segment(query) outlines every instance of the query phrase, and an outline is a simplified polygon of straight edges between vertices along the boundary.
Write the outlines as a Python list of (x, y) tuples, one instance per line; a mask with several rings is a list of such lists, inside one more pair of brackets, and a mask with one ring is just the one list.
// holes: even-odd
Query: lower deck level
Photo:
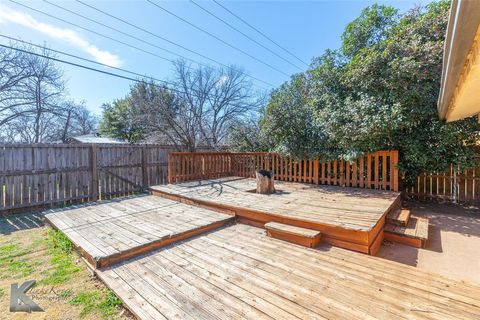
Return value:
[(317, 249), (306, 248), (268, 237), (263, 229), (241, 224), (237, 224), (218, 229), (97, 271), (98, 276), (116, 293), (129, 309), (140, 319), (401, 319), (480, 319), (480, 286), (452, 280), (394, 262), (324, 245)]
[(45, 219), (54, 227), (60, 230), (71, 240), (81, 253), (94, 268), (102, 267), (159, 247), (217, 228), (233, 221), (234, 216), (191, 206), (163, 198), (149, 195), (116, 199), (94, 204), (73, 206), (68, 209), (53, 210), (45, 215)]

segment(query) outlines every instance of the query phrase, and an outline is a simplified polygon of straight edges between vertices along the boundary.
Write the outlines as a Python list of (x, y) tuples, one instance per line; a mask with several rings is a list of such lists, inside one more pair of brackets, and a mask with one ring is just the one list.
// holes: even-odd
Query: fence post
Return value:
[(173, 177), (172, 179), (173, 173), (173, 157), (171, 153), (169, 153), (168, 156), (168, 169), (167, 167), (168, 173), (167, 171), (168, 177), (168, 183), (173, 183)]
[(92, 144), (90, 150), (91, 171), (92, 189), (92, 200), (97, 202), (98, 198), (98, 187), (99, 189), (98, 182), (98, 178), (97, 157), (97, 148), (96, 144)]
[(457, 169), (454, 164), (453, 167), (453, 181), (454, 179), (453, 188), (453, 203), (456, 204), (457, 202), (457, 194), (458, 190), (457, 183)]
[(141, 162), (142, 180), (142, 187), (145, 188), (148, 186), (148, 175), (146, 161), (145, 148), (146, 148), (145, 146), (141, 146), (140, 148), (141, 152)]
[(400, 191), (399, 190), (399, 172), (398, 168), (399, 156), (399, 151), (397, 150), (396, 149), (393, 153), (393, 162), (394, 166), (393, 175), (393, 190), (396, 192)]

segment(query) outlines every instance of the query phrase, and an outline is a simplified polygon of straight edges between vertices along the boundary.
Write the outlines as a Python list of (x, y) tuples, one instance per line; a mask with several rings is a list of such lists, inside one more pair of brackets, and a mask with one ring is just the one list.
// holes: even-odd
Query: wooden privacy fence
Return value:
[(405, 188), (405, 193), (412, 197), (423, 200), (433, 200), (457, 202), (466, 202), (480, 204), (480, 167), (467, 170), (456, 170), (453, 164), (448, 172), (444, 172), (424, 173), (415, 179), (413, 186)]
[(200, 179), (214, 178), (228, 176), (255, 177), (255, 171), (261, 169), (272, 170), (276, 180), (351, 187), (368, 188), (398, 191), (398, 151), (378, 151), (366, 155), (350, 162), (341, 160), (333, 161), (307, 160), (297, 160), (274, 153), (173, 153), (169, 154), (169, 182), (172, 183)]
[(54, 204), (68, 204), (77, 202), (92, 201), (118, 196), (128, 195), (139, 191), (147, 186), (166, 183), (168, 154), (175, 149), (169, 146), (143, 145), (133, 145), (75, 144), (71, 145), (61, 144), (10, 144), (0, 146), (0, 213), (15, 209)]

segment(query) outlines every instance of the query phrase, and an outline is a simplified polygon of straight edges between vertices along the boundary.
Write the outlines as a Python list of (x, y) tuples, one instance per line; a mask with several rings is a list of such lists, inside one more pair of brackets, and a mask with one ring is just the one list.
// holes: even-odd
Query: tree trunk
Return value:
[(271, 171), (261, 170), (260, 170), (256, 172), (256, 179), (257, 185), (256, 192), (260, 194), (270, 194), (275, 193), (273, 174)]

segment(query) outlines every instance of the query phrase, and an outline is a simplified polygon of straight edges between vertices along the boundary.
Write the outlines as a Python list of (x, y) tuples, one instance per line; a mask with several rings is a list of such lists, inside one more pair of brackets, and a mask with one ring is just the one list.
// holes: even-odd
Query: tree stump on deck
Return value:
[(263, 194), (270, 194), (275, 193), (273, 174), (273, 172), (271, 171), (264, 170), (260, 170), (256, 172), (256, 180), (257, 184), (256, 193)]

